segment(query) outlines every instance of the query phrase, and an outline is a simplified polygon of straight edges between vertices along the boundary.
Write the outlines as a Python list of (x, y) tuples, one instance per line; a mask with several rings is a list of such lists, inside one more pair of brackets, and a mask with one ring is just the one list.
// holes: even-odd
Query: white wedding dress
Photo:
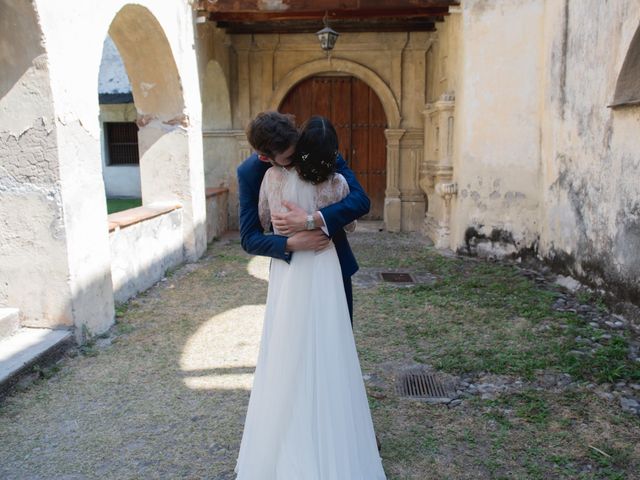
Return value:
[[(271, 263), (266, 310), (259, 354), (236, 468), (237, 480), (381, 480), (386, 478), (376, 444), (375, 435), (350, 321), (340, 266), (333, 242), (322, 252), (295, 252), (290, 263), (274, 258)], [(322, 184), (314, 185), (300, 179), (295, 170), (273, 167), (268, 170), (262, 184), (259, 207), (262, 226), (270, 225), (270, 211), (282, 211), (281, 200), (289, 200), (312, 212), (342, 199), (349, 191), (345, 178), (338, 174)]]

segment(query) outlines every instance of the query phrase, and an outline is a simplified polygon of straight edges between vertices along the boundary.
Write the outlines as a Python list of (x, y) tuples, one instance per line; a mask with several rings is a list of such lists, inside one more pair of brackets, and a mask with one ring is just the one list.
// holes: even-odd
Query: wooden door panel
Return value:
[(332, 84), (321, 77), (313, 79), (311, 97), (311, 109), (308, 116), (302, 121), (306, 121), (310, 116), (317, 115), (323, 116), (329, 118), (331, 117), (331, 94)]
[(339, 150), (347, 163), (350, 164), (351, 154), (351, 111), (350, 107), (351, 99), (351, 77), (338, 77), (332, 84), (331, 116), (328, 117), (331, 121), (336, 129), (339, 139)]
[(383, 107), (378, 97), (368, 85), (355, 77), (341, 76), (319, 76), (306, 79), (293, 87), (278, 109), (282, 112), (295, 114), (298, 126), (313, 115), (321, 115), (327, 117), (335, 126), (339, 139), (339, 150), (371, 199), (371, 211), (365, 218), (375, 220), (382, 219), (386, 184), (386, 140), (384, 134), (387, 125)]

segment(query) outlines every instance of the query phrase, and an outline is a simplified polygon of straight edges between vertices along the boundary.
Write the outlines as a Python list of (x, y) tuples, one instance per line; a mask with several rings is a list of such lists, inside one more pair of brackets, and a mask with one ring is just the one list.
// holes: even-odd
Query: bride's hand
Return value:
[(321, 230), (317, 229), (315, 230), (305, 231), (299, 232), (287, 239), (286, 246), (286, 251), (321, 251), (327, 247), (331, 239), (324, 234)]
[(271, 219), (274, 227), (281, 235), (290, 235), (305, 230), (307, 216), (307, 212), (294, 203), (283, 200), (282, 205), (290, 211), (283, 213), (272, 213)]

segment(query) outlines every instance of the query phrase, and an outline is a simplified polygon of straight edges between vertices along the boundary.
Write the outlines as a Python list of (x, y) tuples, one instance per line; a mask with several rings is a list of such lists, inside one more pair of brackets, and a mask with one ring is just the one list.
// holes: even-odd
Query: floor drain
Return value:
[(383, 280), (387, 282), (398, 283), (414, 283), (414, 280), (411, 275), (407, 273), (395, 272), (382, 272), (380, 274)]
[(435, 403), (440, 402), (449, 402), (453, 395), (452, 390), (435, 375), (422, 371), (410, 371), (402, 373), (397, 379), (396, 390), (399, 395), (412, 398), (420, 399)]

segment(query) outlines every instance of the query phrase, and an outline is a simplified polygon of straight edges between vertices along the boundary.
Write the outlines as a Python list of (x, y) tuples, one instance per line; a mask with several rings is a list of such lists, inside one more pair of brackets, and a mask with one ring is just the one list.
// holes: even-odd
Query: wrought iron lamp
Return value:
[(323, 20), (324, 28), (315, 33), (316, 34), (320, 42), (322, 49), (329, 55), (331, 50), (333, 50), (337, 40), (339, 33), (329, 27), (328, 20), (328, 15), (326, 12)]

